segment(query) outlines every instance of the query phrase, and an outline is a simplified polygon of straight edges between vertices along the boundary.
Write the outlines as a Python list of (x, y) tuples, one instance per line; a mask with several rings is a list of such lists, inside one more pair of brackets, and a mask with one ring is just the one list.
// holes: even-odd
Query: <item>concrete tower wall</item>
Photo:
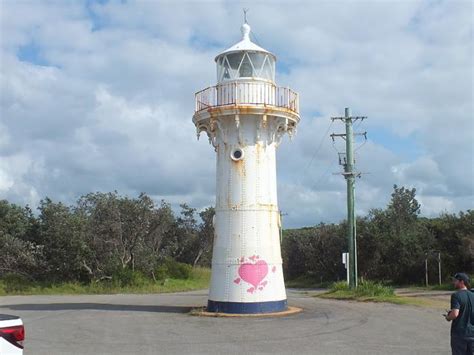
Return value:
[[(276, 169), (275, 153), (277, 144), (277, 127), (281, 119), (269, 115), (265, 121), (262, 115), (236, 115), (220, 117), (216, 123), (218, 129), (216, 134), (217, 172), (215, 233), (210, 294), (209, 299), (216, 303), (228, 303), (224, 306), (229, 308), (229, 303), (237, 307), (246, 302), (248, 307), (272, 307), (270, 303), (262, 306), (262, 302), (274, 302), (286, 303), (286, 295), (283, 278), (279, 234), (279, 212), (277, 204)], [(242, 151), (240, 158), (235, 158), (235, 151)]]

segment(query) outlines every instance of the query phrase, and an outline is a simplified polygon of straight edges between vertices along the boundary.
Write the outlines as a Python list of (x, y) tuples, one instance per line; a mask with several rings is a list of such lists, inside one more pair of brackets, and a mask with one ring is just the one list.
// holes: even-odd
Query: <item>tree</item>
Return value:
[(323, 281), (336, 280), (344, 277), (344, 267), (341, 262), (341, 254), (347, 247), (347, 241), (345, 237), (343, 225), (327, 225), (322, 223), (315, 227), (286, 231), (283, 241), (284, 270), (287, 277), (292, 278), (302, 275), (309, 274), (317, 281)]
[[(110, 278), (112, 274), (126, 268), (134, 270), (137, 257), (143, 254), (146, 246), (153, 248), (160, 248), (161, 238), (158, 222), (159, 215), (155, 215), (155, 207), (153, 201), (145, 194), (140, 194), (138, 198), (134, 199), (119, 196), (115, 193), (95, 193), (84, 196), (79, 200), (78, 209), (82, 215), (87, 216), (88, 242), (93, 252), (91, 263), (87, 267), (95, 278)], [(143, 267), (143, 263), (139, 259), (138, 264)], [(144, 240), (150, 240), (150, 244), (146, 244)]]
[(458, 271), (470, 272), (474, 271), (474, 210), (469, 210), (465, 212), (460, 212), (458, 215), (454, 214), (443, 213), (439, 217), (431, 219), (427, 219), (423, 222), (432, 234), (435, 240), (435, 249), (441, 251), (442, 264), (442, 268), (444, 276), (452, 275)]
[[(0, 278), (10, 274), (31, 279), (58, 282), (71, 280), (88, 281), (114, 278), (122, 282), (122, 276), (130, 280), (137, 271), (155, 279), (155, 270), (164, 265), (172, 266), (175, 260), (192, 265), (210, 265), (214, 233), (213, 219), (216, 211), (211, 206), (199, 212), (183, 203), (179, 215), (175, 216), (170, 205), (164, 201), (158, 206), (144, 193), (135, 198), (124, 197), (114, 193), (91, 193), (81, 197), (75, 206), (67, 206), (46, 198), (40, 202), (37, 218), (28, 206), (22, 207), (0, 199)], [(372, 209), (367, 216), (358, 218), (358, 255), (359, 273), (363, 278), (392, 281), (397, 284), (420, 282), (424, 279), (424, 259), (435, 250), (441, 251), (444, 276), (460, 271), (474, 272), (474, 211), (470, 210), (456, 214), (444, 214), (432, 219), (420, 217), (420, 205), (416, 198), (416, 190), (395, 186), (390, 201), (385, 209)], [(314, 227), (284, 231), (282, 250), (284, 272), (287, 279), (309, 274), (316, 281), (329, 281), (346, 278), (340, 254), (347, 250), (344, 221), (338, 224), (320, 224)], [(437, 264), (429, 262), (430, 275), (437, 275)]]
[(68, 207), (60, 203), (55, 203), (48, 198), (40, 201), (39, 212), (39, 229), (38, 244), (42, 246), (45, 259), (47, 265), (44, 271), (44, 276), (49, 280), (54, 281), (77, 280), (87, 280), (88, 276), (82, 265), (83, 261), (89, 253), (88, 247), (85, 237), (85, 228), (86, 222), (81, 215), (75, 213)]
[(31, 240), (35, 238), (35, 235), (37, 226), (37, 222), (32, 213), (31, 209), (27, 206), (23, 208), (15, 204), (11, 204), (5, 200), (0, 200), (0, 233), (7, 234), (13, 237), (23, 240)]
[(195, 244), (195, 248), (196, 252), (193, 264), (194, 268), (198, 264), (201, 259), (205, 260), (207, 265), (210, 265), (214, 235), (214, 224), (213, 222), (215, 214), (215, 210), (213, 207), (209, 207), (199, 213), (199, 215), (202, 221), (198, 228), (198, 232)]
[[(374, 209), (370, 211), (368, 217), (358, 218), (358, 257), (359, 275), (365, 278), (392, 281), (396, 283), (420, 282), (424, 274), (424, 263), (425, 253), (435, 248), (435, 242), (432, 234), (419, 219), (420, 205), (416, 199), (416, 190), (399, 187), (395, 185), (391, 200), (386, 209)], [(347, 242), (345, 238), (345, 221), (337, 225), (327, 225), (321, 224), (312, 228), (303, 228), (298, 230), (286, 231), (283, 243), (284, 268), (286, 276), (292, 278), (305, 274), (317, 275), (316, 280), (333, 280), (344, 277), (344, 270), (341, 260), (341, 253), (347, 250)]]
[(0, 277), (4, 276), (11, 273), (15, 274), (19, 274), (29, 278), (33, 279), (44, 264), (43, 261), (44, 260), (42, 252), (43, 248), (32, 243), (2, 232), (0, 232)]
[[(417, 220), (420, 212), (420, 205), (416, 199), (416, 189), (408, 189), (395, 185), (391, 200), (385, 210), (375, 209), (370, 211), (368, 218), (363, 229), (359, 228), (360, 239), (359, 250), (359, 261), (363, 259), (361, 273), (369, 278), (390, 280), (397, 283), (408, 282), (416, 282), (422, 280), (424, 273), (424, 260), (426, 252), (433, 249), (434, 241), (428, 229)], [(367, 247), (370, 251), (362, 249)]]
[(140, 246), (139, 253), (136, 264), (140, 270), (146, 274), (150, 274), (155, 279), (155, 270), (166, 257), (164, 250), (165, 243), (167, 239), (167, 236), (172, 235), (176, 227), (176, 220), (170, 205), (162, 200), (160, 207), (152, 210), (149, 216), (150, 220), (148, 231), (144, 237), (143, 242)]
[(306, 269), (305, 260), (302, 256), (301, 249), (302, 251), (302, 240), (299, 236), (303, 234), (308, 228), (300, 228), (302, 229), (286, 230), (283, 231), (282, 248), (283, 270), (286, 278), (293, 279), (305, 274), (307, 270)]
[(181, 209), (180, 214), (176, 220), (174, 228), (170, 228), (163, 243), (162, 251), (165, 255), (178, 261), (196, 266), (202, 259), (210, 265), (210, 255), (212, 251), (212, 246), (214, 233), (213, 220), (215, 212), (214, 207), (209, 207), (199, 213), (200, 224), (196, 217), (196, 209), (190, 207), (186, 204), (180, 204)]
[(195, 246), (195, 242), (198, 237), (198, 229), (196, 217), (195, 218), (196, 209), (190, 207), (186, 204), (180, 204), (181, 209), (180, 214), (176, 220), (176, 225), (172, 232), (167, 237), (164, 249), (166, 254), (177, 261), (185, 263), (192, 264), (194, 260), (195, 249), (194, 251), (193, 248)]
[(408, 228), (411, 228), (416, 221), (420, 211), (420, 205), (416, 199), (416, 189), (414, 188), (410, 190), (404, 187), (399, 187), (396, 185), (392, 186), (394, 190), (391, 195), (391, 200), (387, 208), (387, 215), (391, 220), (391, 224), (398, 235)]

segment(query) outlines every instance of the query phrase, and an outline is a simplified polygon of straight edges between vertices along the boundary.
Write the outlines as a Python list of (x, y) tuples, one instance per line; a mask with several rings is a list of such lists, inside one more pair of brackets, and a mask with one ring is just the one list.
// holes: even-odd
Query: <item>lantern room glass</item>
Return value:
[(267, 53), (259, 52), (242, 51), (240, 52), (235, 52), (222, 55), (217, 58), (217, 80), (219, 83), (232, 80), (241, 79), (261, 79), (274, 82), (275, 78), (275, 58)]

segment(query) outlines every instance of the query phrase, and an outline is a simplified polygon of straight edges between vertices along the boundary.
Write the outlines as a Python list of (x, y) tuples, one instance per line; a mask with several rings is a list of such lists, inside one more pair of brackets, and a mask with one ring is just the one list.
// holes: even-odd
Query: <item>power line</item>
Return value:
[[(368, 135), (364, 134), (364, 142), (354, 149), (354, 152), (358, 151), (361, 148), (367, 143), (367, 136)], [(354, 129), (356, 129), (363, 123), (364, 119), (362, 119), (358, 121), (357, 125), (355, 125)]]
[(309, 162), (306, 167), (305, 167), (301, 176), (304, 176), (309, 168), (313, 162), (316, 156), (319, 152), (322, 147), (324, 141), (327, 135), (333, 124), (333, 122), (332, 120), (326, 131), (323, 135), (320, 142), (317, 147), (312, 156)]
[(334, 162), (330, 164), (329, 164), (327, 168), (318, 178), (312, 186), (312, 190), (313, 190), (318, 186), (321, 181), (322, 183), (323, 178), (327, 176), (329, 173), (331, 169), (335, 164)]
[(367, 138), (365, 135), (365, 139), (364, 142), (354, 149), (354, 152), (356, 152), (361, 148), (367, 143)]

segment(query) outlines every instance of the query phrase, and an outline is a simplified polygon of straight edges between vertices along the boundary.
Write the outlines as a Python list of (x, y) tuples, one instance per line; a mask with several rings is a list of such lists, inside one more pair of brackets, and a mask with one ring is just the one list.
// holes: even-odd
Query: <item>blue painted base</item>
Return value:
[(244, 303), (246, 302), (225, 302), (208, 300), (208, 304), (207, 309), (208, 312), (213, 312), (239, 314), (248, 314), (267, 313), (280, 312), (284, 311), (288, 309), (287, 299), (279, 301), (257, 302)]

